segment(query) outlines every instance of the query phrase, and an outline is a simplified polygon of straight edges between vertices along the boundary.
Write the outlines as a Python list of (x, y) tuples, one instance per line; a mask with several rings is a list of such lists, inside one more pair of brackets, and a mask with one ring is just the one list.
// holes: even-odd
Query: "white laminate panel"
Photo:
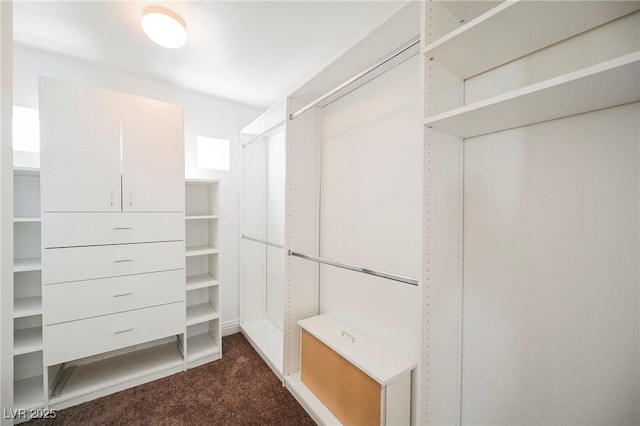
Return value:
[(46, 365), (52, 365), (134, 345), (182, 333), (185, 327), (185, 306), (184, 301), (170, 304), (98, 317), (54, 325), (46, 326), (45, 335), (45, 358)]
[(52, 249), (45, 249), (43, 256), (43, 284), (50, 284), (136, 274), (177, 269), (183, 269), (185, 263), (184, 250), (184, 242), (170, 242), (83, 247)]
[(43, 297), (46, 302), (43, 306), (44, 312), (44, 323), (48, 325), (153, 306), (185, 300), (184, 275), (183, 270), (172, 270), (174, 271), (159, 272), (93, 280), (67, 283), (45, 286), (43, 290)]
[(65, 247), (143, 242), (184, 240), (184, 215), (180, 213), (44, 213), (43, 218), (43, 248)]

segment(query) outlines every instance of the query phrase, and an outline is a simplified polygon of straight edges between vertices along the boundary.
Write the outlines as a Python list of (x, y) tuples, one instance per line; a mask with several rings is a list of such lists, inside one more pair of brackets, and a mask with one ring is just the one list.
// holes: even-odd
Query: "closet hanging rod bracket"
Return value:
[(383, 278), (416, 286), (418, 286), (418, 279), (410, 277), (369, 268), (354, 265), (324, 258), (299, 253), (289, 250), (287, 255), (293, 256), (312, 261), (358, 272)]
[(260, 239), (247, 236), (243, 234), (241, 239), (243, 239), (263, 244), (269, 246), (277, 248), (284, 249), (284, 246), (279, 244)]
[(420, 41), (420, 37), (418, 36), (412, 39), (365, 69), (356, 74), (344, 82), (317, 98), (294, 113), (289, 114), (289, 119), (292, 120), (335, 94), (353, 83), (363, 77), (385, 64), (398, 56), (414, 47), (419, 46)]

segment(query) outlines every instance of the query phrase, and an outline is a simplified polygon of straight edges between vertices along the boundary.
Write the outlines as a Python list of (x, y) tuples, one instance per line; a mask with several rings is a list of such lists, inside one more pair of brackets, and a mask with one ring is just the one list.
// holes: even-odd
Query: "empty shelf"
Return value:
[(14, 259), (14, 272), (18, 272), (35, 271), (42, 269), (42, 263), (40, 258), (24, 258), (20, 259)]
[(186, 252), (186, 257), (200, 256), (203, 255), (216, 254), (218, 253), (218, 249), (208, 246), (200, 246), (196, 247), (187, 247)]
[(49, 403), (53, 404), (79, 396), (148, 376), (176, 367), (183, 368), (184, 362), (180, 350), (175, 342), (164, 344), (143, 349), (90, 363), (76, 366), (62, 390), (60, 396), (52, 398)]
[(216, 343), (210, 333), (203, 333), (195, 336), (188, 337), (187, 342), (187, 346), (188, 362), (193, 361), (205, 357), (217, 354), (220, 352), (220, 348), (217, 342)]
[(537, 123), (637, 101), (640, 99), (640, 51), (627, 55), (497, 96), (427, 118), (423, 123), (427, 126), (458, 137), (467, 138)]
[(216, 286), (218, 285), (218, 281), (215, 278), (208, 274), (198, 274), (200, 275), (188, 276), (186, 278), (186, 287), (187, 291), (195, 290), (197, 289)]
[(25, 317), (42, 314), (42, 300), (40, 296), (33, 296), (29, 297), (24, 297), (15, 299), (14, 306), (14, 318), (18, 318)]
[(216, 215), (193, 215), (191, 216), (186, 216), (185, 219), (188, 220), (203, 220), (214, 219), (218, 219), (218, 216)]
[(468, 78), (516, 59), (632, 12), (640, 8), (640, 2), (589, 2), (506, 1), (425, 47), (422, 53), (460, 78)]
[(19, 355), (39, 351), (43, 349), (42, 331), (42, 327), (40, 326), (15, 330), (14, 335), (14, 355)]
[(14, 219), (14, 223), (39, 223), (42, 221), (41, 218), (37, 217), (32, 217), (34, 218), (28, 217), (15, 217)]
[(203, 303), (201, 304), (193, 305), (187, 307), (187, 326), (193, 325), (217, 319), (219, 318), (219, 313), (208, 303)]
[(38, 376), (27, 379), (14, 382), (14, 409), (31, 409), (43, 406), (44, 400), (43, 376)]

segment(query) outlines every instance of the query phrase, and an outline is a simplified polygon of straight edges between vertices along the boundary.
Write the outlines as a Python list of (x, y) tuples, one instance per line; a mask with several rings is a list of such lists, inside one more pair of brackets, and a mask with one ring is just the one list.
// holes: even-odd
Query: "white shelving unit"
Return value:
[(186, 179), (186, 208), (185, 212), (186, 228), (186, 278), (187, 308), (186, 312), (187, 338), (185, 348), (187, 368), (192, 368), (219, 359), (222, 353), (221, 328), (219, 298), (219, 254), (218, 243), (219, 221), (218, 214), (219, 180)]
[(14, 363), (14, 409), (33, 409), (44, 407), (42, 314), (41, 245), (40, 188), (40, 174), (38, 169), (28, 168), (14, 168), (14, 308), (13, 312), (14, 324), (14, 343), (13, 347)]
[[(535, 419), (527, 416), (532, 407), (550, 405), (548, 388), (562, 388), (576, 400), (595, 397), (581, 395), (567, 367), (565, 377), (552, 379), (543, 389), (513, 385), (505, 392), (517, 400), (526, 393), (529, 401), (508, 415), (494, 401), (504, 399), (503, 392), (490, 384), (512, 372), (497, 366), (504, 362), (499, 348), (479, 348), (476, 342), (498, 332), (477, 321), (485, 301), (475, 300), (483, 289), (494, 290), (505, 284), (497, 276), (483, 282), (496, 259), (491, 256), (482, 257), (482, 267), (476, 264), (487, 242), (478, 237), (478, 218), (482, 218), (482, 229), (489, 229), (483, 218), (506, 215), (492, 223), (496, 226), (508, 226), (532, 247), (532, 235), (546, 232), (535, 212), (522, 205), (544, 205), (544, 198), (554, 191), (553, 183), (540, 192), (529, 185), (518, 186), (509, 202), (505, 190), (491, 185), (520, 175), (527, 181), (551, 179), (556, 150), (541, 152), (544, 140), (552, 140), (565, 148), (566, 163), (573, 165), (560, 173), (559, 180), (583, 166), (580, 158), (592, 148), (577, 129), (562, 131), (571, 127), (583, 127), (594, 117), (624, 115), (624, 106), (640, 100), (640, 41), (638, 29), (640, 2), (583, 1), (542, 2), (517, 0), (498, 2), (432, 1), (424, 3), (421, 39), (424, 119), (423, 241), (427, 242), (423, 257), (423, 301), (421, 375), (418, 423), (449, 424), (472, 423), (499, 424), (527, 421), (539, 424), (580, 423), (562, 403)], [(555, 220), (562, 220), (575, 205), (594, 206), (588, 194), (572, 194), (553, 214)], [(553, 276), (553, 284), (577, 294), (587, 284)], [(547, 353), (537, 353), (534, 377), (558, 365), (546, 359)], [(568, 259), (579, 256), (573, 241), (555, 240), (564, 250), (556, 256)], [(554, 294), (536, 288), (536, 293), (545, 297), (526, 301), (532, 306), (558, 303)], [(534, 346), (538, 328), (522, 326), (512, 332), (527, 335), (529, 345)], [(468, 371), (491, 370), (491, 380), (474, 378)], [(522, 292), (531, 291), (525, 278), (516, 283), (510, 276), (509, 286), (518, 285)], [(531, 174), (534, 167), (548, 168), (549, 176)], [(559, 353), (572, 350), (571, 343), (555, 345)], [(526, 261), (527, 275), (538, 273), (537, 266)], [(621, 129), (612, 139), (628, 137), (629, 129)], [(620, 147), (607, 142), (607, 156)], [(595, 339), (601, 331), (594, 326), (588, 337)], [(607, 411), (593, 408), (587, 419)], [(550, 332), (542, 337), (546, 342), (558, 338)], [(518, 210), (527, 210), (526, 220), (520, 221)], [(509, 243), (497, 238), (491, 241), (492, 246)], [(493, 314), (500, 305), (495, 299), (491, 307)], [(519, 265), (510, 269), (520, 279)], [(465, 323), (463, 340), (463, 320), (473, 316), (472, 323)], [(473, 284), (474, 289), (465, 289), (466, 279)], [(582, 370), (580, 380), (590, 373)], [(604, 417), (599, 422), (614, 423)], [(592, 409), (583, 403), (584, 412)], [(532, 383), (521, 377), (520, 383)], [(573, 55), (578, 51), (590, 54)]]

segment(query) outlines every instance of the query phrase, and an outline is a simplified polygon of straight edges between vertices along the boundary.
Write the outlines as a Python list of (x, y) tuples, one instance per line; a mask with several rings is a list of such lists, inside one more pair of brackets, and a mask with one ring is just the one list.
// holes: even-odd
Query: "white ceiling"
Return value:
[[(115, 1), (47, 1), (41, 2), (18, 0), (14, 4), (14, 38), (16, 43), (47, 50), (104, 65), (127, 72), (171, 83), (189, 89), (265, 108), (279, 101), (320, 70), (339, 54), (377, 26), (406, 1), (185, 1), (181, 2)], [(139, 22), (143, 9), (150, 4), (159, 4), (179, 14), (186, 22), (189, 39), (183, 48), (172, 50), (157, 46), (143, 35)]]

